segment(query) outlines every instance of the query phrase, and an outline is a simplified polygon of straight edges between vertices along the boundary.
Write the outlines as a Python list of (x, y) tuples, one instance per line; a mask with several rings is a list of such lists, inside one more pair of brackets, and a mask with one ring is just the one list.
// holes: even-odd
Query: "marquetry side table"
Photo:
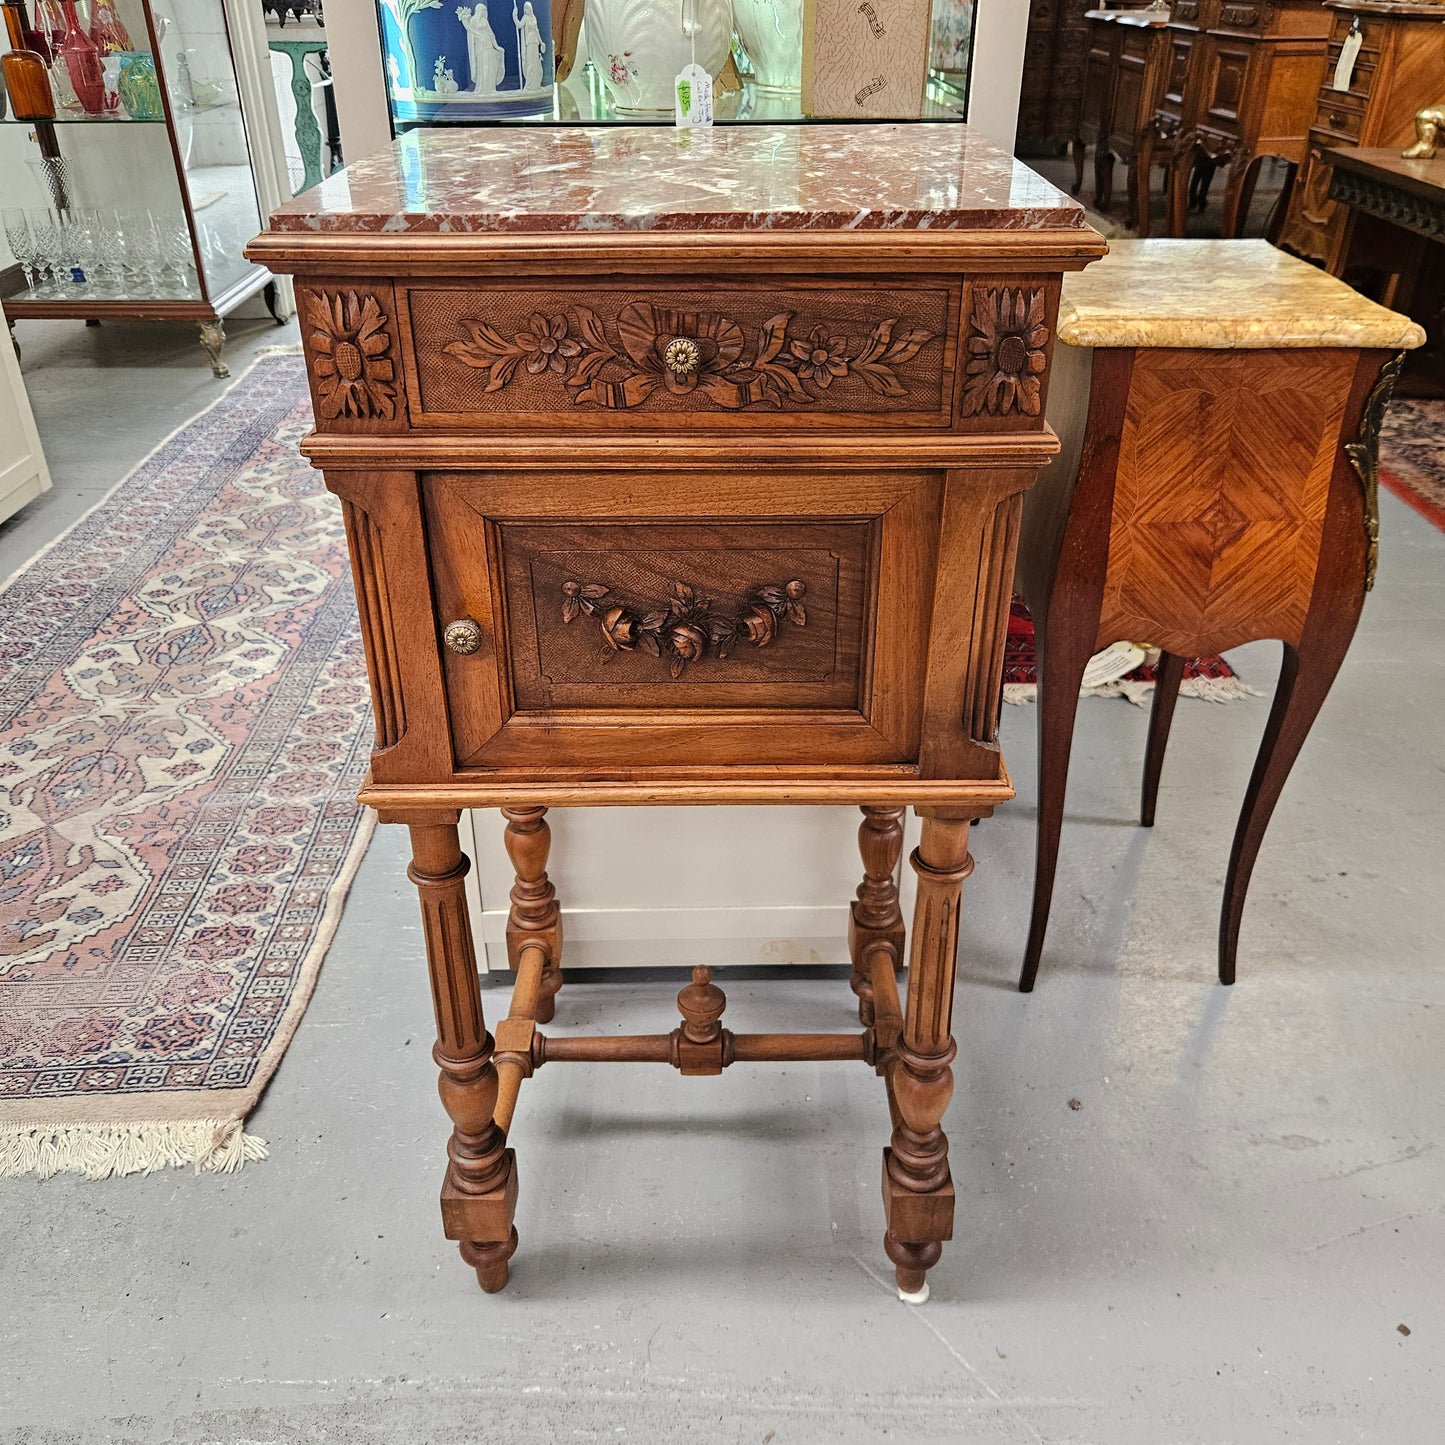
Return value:
[[(1043, 417), (1060, 276), (1104, 251), (1076, 203), (957, 125), (742, 127), (705, 134), (650, 128), (416, 132), (282, 207), (250, 254), (295, 275), (318, 423), (304, 447), (344, 506), (375, 705), (378, 744), (363, 800), (411, 831), (437, 1021), (442, 1100), (454, 1124), (441, 1200), (444, 1226), (489, 1292), (507, 1283), (520, 1175), (510, 1141), (520, 1084), (542, 1065), (566, 1061), (662, 1062), (697, 1076), (747, 1061), (859, 1060), (883, 1076), (894, 1126), (882, 1173), (887, 1250), (904, 1297), (918, 1302), (952, 1227), (953, 1192), (941, 1122), (951, 1094), (953, 977), (971, 822), (1012, 795), (996, 734), (1003, 648), (1022, 495), (1057, 445)], [(562, 915), (547, 869), (549, 807), (621, 804), (859, 804), (864, 872), (849, 930), (860, 1033), (737, 1035), (722, 1025), (725, 997), (702, 968), (678, 997), (683, 1022), (668, 1035), (546, 1037), (561, 982)], [(490, 1033), (482, 1015), (456, 826), (460, 808), (500, 806), (516, 875), (507, 940), (518, 978), (508, 1016)], [(923, 815), (906, 1006), (894, 981), (905, 935), (894, 880), (905, 804)]]
[(1090, 655), (1114, 641), (1129, 640), (1162, 648), (1145, 761), (1141, 823), (1151, 827), (1165, 747), (1186, 659), (1270, 637), (1284, 642), (1284, 665), (1231, 850), (1219, 932), (1219, 980), (1233, 983), (1240, 922), (1249, 878), (1273, 808), (1349, 646), (1377, 565), (1378, 434), (1403, 351), (1424, 341), (1420, 327), (1263, 241), (1115, 240), (1106, 260), (1064, 285), (1050, 415), (1063, 447), (1025, 502), (1017, 584), (1034, 617), (1038, 652), (1039, 803), (1033, 911), (1020, 988), (1034, 985), (1048, 921), (1080, 680)]

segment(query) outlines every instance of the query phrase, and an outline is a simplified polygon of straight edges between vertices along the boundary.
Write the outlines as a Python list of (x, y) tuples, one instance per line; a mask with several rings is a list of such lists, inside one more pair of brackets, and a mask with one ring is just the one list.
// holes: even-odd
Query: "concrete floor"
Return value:
[[(1258, 867), (1233, 990), (1214, 983), (1215, 924), (1230, 831), (1268, 703), (1180, 704), (1154, 831), (1133, 826), (1147, 714), (1120, 701), (1082, 705), (1050, 948), (1036, 994), (1015, 994), (1031, 865), (1033, 711), (1006, 708), (1004, 736), (1021, 797), (977, 832), (957, 1007), (958, 1085), (950, 1116), (958, 1225), (921, 1310), (897, 1302), (884, 1255), (877, 1173), (888, 1124), (881, 1086), (858, 1066), (740, 1067), (706, 1082), (651, 1068), (548, 1068), (525, 1087), (514, 1136), (521, 1165), (520, 1246), (507, 1293), (485, 1298), (440, 1232), (435, 1202), (446, 1130), (435, 1092), (420, 935), (396, 831), (382, 829), (360, 873), (309, 1013), (253, 1122), (273, 1154), (236, 1176), (0, 1182), (0, 1440), (7, 1445), (408, 1441), (1027, 1442), (1164, 1445), (1174, 1442), (1440, 1442), (1445, 1394), (1445, 1196), (1441, 818), (1445, 813), (1445, 536), (1384, 495), (1382, 564), (1352, 654), (1288, 787)], [(20, 325), (57, 490), (0, 531), (0, 568), (19, 563), (216, 390), (182, 327)], [(726, 978), (734, 1027), (848, 1027), (851, 998), (842, 979), (790, 975), (781, 982)], [(669, 1028), (677, 980), (572, 982), (560, 998), (560, 1026)], [(1235, 658), (1252, 683), (1270, 688), (1276, 648), (1255, 645)], [(255, 347), (295, 336), (262, 325), (237, 336), (233, 368)]]

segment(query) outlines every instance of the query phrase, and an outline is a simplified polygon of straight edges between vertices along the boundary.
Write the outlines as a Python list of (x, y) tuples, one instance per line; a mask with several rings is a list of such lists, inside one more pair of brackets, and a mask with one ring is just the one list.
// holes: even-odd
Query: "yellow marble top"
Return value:
[(1259, 239), (1159, 239), (1111, 239), (1109, 254), (1082, 271), (1064, 276), (1059, 315), (1058, 340), (1079, 347), (1152, 347), (1218, 349), (1345, 347), (1408, 349), (1420, 346), (1426, 338), (1420, 325), (1369, 300), (1339, 280)]

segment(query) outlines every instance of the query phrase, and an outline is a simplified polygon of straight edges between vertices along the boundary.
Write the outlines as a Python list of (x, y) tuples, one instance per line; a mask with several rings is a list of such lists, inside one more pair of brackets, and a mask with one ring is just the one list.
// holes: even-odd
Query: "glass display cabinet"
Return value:
[(0, 270), (0, 299), (8, 320), (39, 318), (192, 320), (216, 376), (225, 376), (223, 319), (259, 291), (276, 314), (271, 274), (245, 259), (242, 247), (262, 228), (231, 42), (222, 0), (29, 0), (8, 4), (5, 73), (41, 76), (33, 57), (44, 63), (53, 115), (44, 116), (44, 95), (16, 103), (15, 83), (0, 126), (0, 194), (4, 241), (14, 262)]
[[(889, 24), (867, 0), (810, 0), (811, 21), (805, 19), (803, 0), (468, 0), (376, 0), (392, 129), (396, 135), (421, 125), (674, 124), (674, 80), (687, 64), (699, 65), (714, 80), (713, 119), (717, 124), (895, 120), (957, 121), (966, 114), (975, 16), (975, 0), (904, 0), (887, 7)], [(824, 103), (804, 73), (803, 53), (813, 45), (804, 24), (822, 29), (842, 19), (895, 46), (864, 84), (846, 87), (843, 105)], [(910, 114), (866, 99), (866, 89), (893, 78), (895, 96), (905, 75), (917, 76), (902, 87), (923, 100)], [(849, 114), (848, 97), (856, 94), (858, 114)]]

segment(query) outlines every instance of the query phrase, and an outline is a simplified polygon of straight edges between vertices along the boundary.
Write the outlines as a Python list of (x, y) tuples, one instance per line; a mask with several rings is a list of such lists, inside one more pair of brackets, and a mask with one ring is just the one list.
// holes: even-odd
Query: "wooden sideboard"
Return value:
[[(1332, 274), (1341, 274), (1350, 249), (1349, 208), (1331, 196), (1332, 166), (1327, 153), (1332, 146), (1400, 149), (1415, 140), (1415, 113), (1445, 97), (1445, 3), (1408, 4), (1400, 0), (1329, 0), (1332, 23), (1328, 70), (1318, 89), (1303, 170), (1293, 194), (1279, 243), (1293, 253), (1324, 265)], [(1357, 28), (1363, 41), (1346, 90), (1333, 89), (1334, 69), (1346, 39)]]
[(1147, 201), (1147, 168), (1141, 178), (1136, 172), (1137, 159), (1163, 83), (1168, 41), (1165, 19), (1146, 10), (1095, 10), (1088, 12), (1089, 25), (1079, 143), (1074, 149), (1076, 195), (1082, 185), (1085, 146), (1094, 146), (1094, 206), (1106, 212), (1112, 203), (1114, 166), (1116, 158), (1128, 168), (1129, 223), (1148, 230)]
[(1141, 824), (1152, 826), (1164, 752), (1186, 660), (1264, 638), (1284, 643), (1284, 664), (1231, 849), (1221, 912), (1217, 962), (1221, 983), (1233, 983), (1240, 926), (1250, 876), (1273, 809), (1350, 643), (1375, 572), (1378, 546), (1378, 436), (1402, 350), (1422, 343), (1421, 328), (1262, 240), (1116, 240), (1104, 262), (1065, 283), (1050, 413), (1063, 447), (1024, 504), (1018, 587), (1035, 618), (1038, 653), (1039, 797), (1034, 901), (1020, 988), (1033, 988), (1048, 921), (1080, 682), (1090, 655), (1118, 640), (1137, 641), (1162, 648), (1145, 761)]
[(1162, 165), (1166, 172), (1165, 230), (1172, 236), (1184, 235), (1192, 179), (1196, 201), (1217, 167), (1226, 168), (1222, 234), (1236, 236), (1245, 222), (1260, 161), (1274, 155), (1297, 165), (1304, 159), (1307, 133), (1324, 70), (1332, 19), (1316, 0), (1175, 0), (1166, 22), (1141, 11), (1093, 11), (1080, 135), (1096, 145), (1096, 178), (1107, 204), (1109, 156), (1118, 155), (1131, 169), (1131, 222), (1142, 237), (1150, 234), (1151, 169)]
[[(507, 1283), (519, 1184), (511, 1127), (521, 1084), (544, 1064), (582, 1061), (669, 1064), (690, 1075), (716, 1074), (737, 1061), (864, 1061), (883, 1077), (894, 1126), (882, 1173), (886, 1250), (905, 1298), (918, 1302), (952, 1227), (953, 1192), (941, 1122), (952, 1091), (951, 999), (971, 822), (1012, 795), (997, 738), (1001, 667), (1022, 496), (1057, 445), (1043, 418), (1060, 278), (1104, 252), (1077, 204), (958, 125), (745, 126), (698, 133), (655, 127), (416, 132), (281, 207), (249, 253), (295, 276), (318, 425), (304, 446), (343, 503), (375, 705), (377, 744), (363, 800), (410, 829), (436, 1013), (442, 1100), (454, 1125), (442, 1195), (443, 1225), (489, 1292)], [(544, 1036), (561, 985), (562, 915), (548, 865), (548, 807), (660, 804), (858, 804), (863, 872), (849, 931), (861, 1032), (736, 1034), (722, 1024), (725, 997), (702, 967), (678, 996), (682, 1022), (670, 1034)], [(501, 807), (517, 879), (506, 938), (518, 974), (510, 1012), (492, 1033), (482, 1015), (457, 826), (460, 808)], [(906, 941), (895, 882), (905, 804), (923, 815), (906, 1003), (895, 984)]]

